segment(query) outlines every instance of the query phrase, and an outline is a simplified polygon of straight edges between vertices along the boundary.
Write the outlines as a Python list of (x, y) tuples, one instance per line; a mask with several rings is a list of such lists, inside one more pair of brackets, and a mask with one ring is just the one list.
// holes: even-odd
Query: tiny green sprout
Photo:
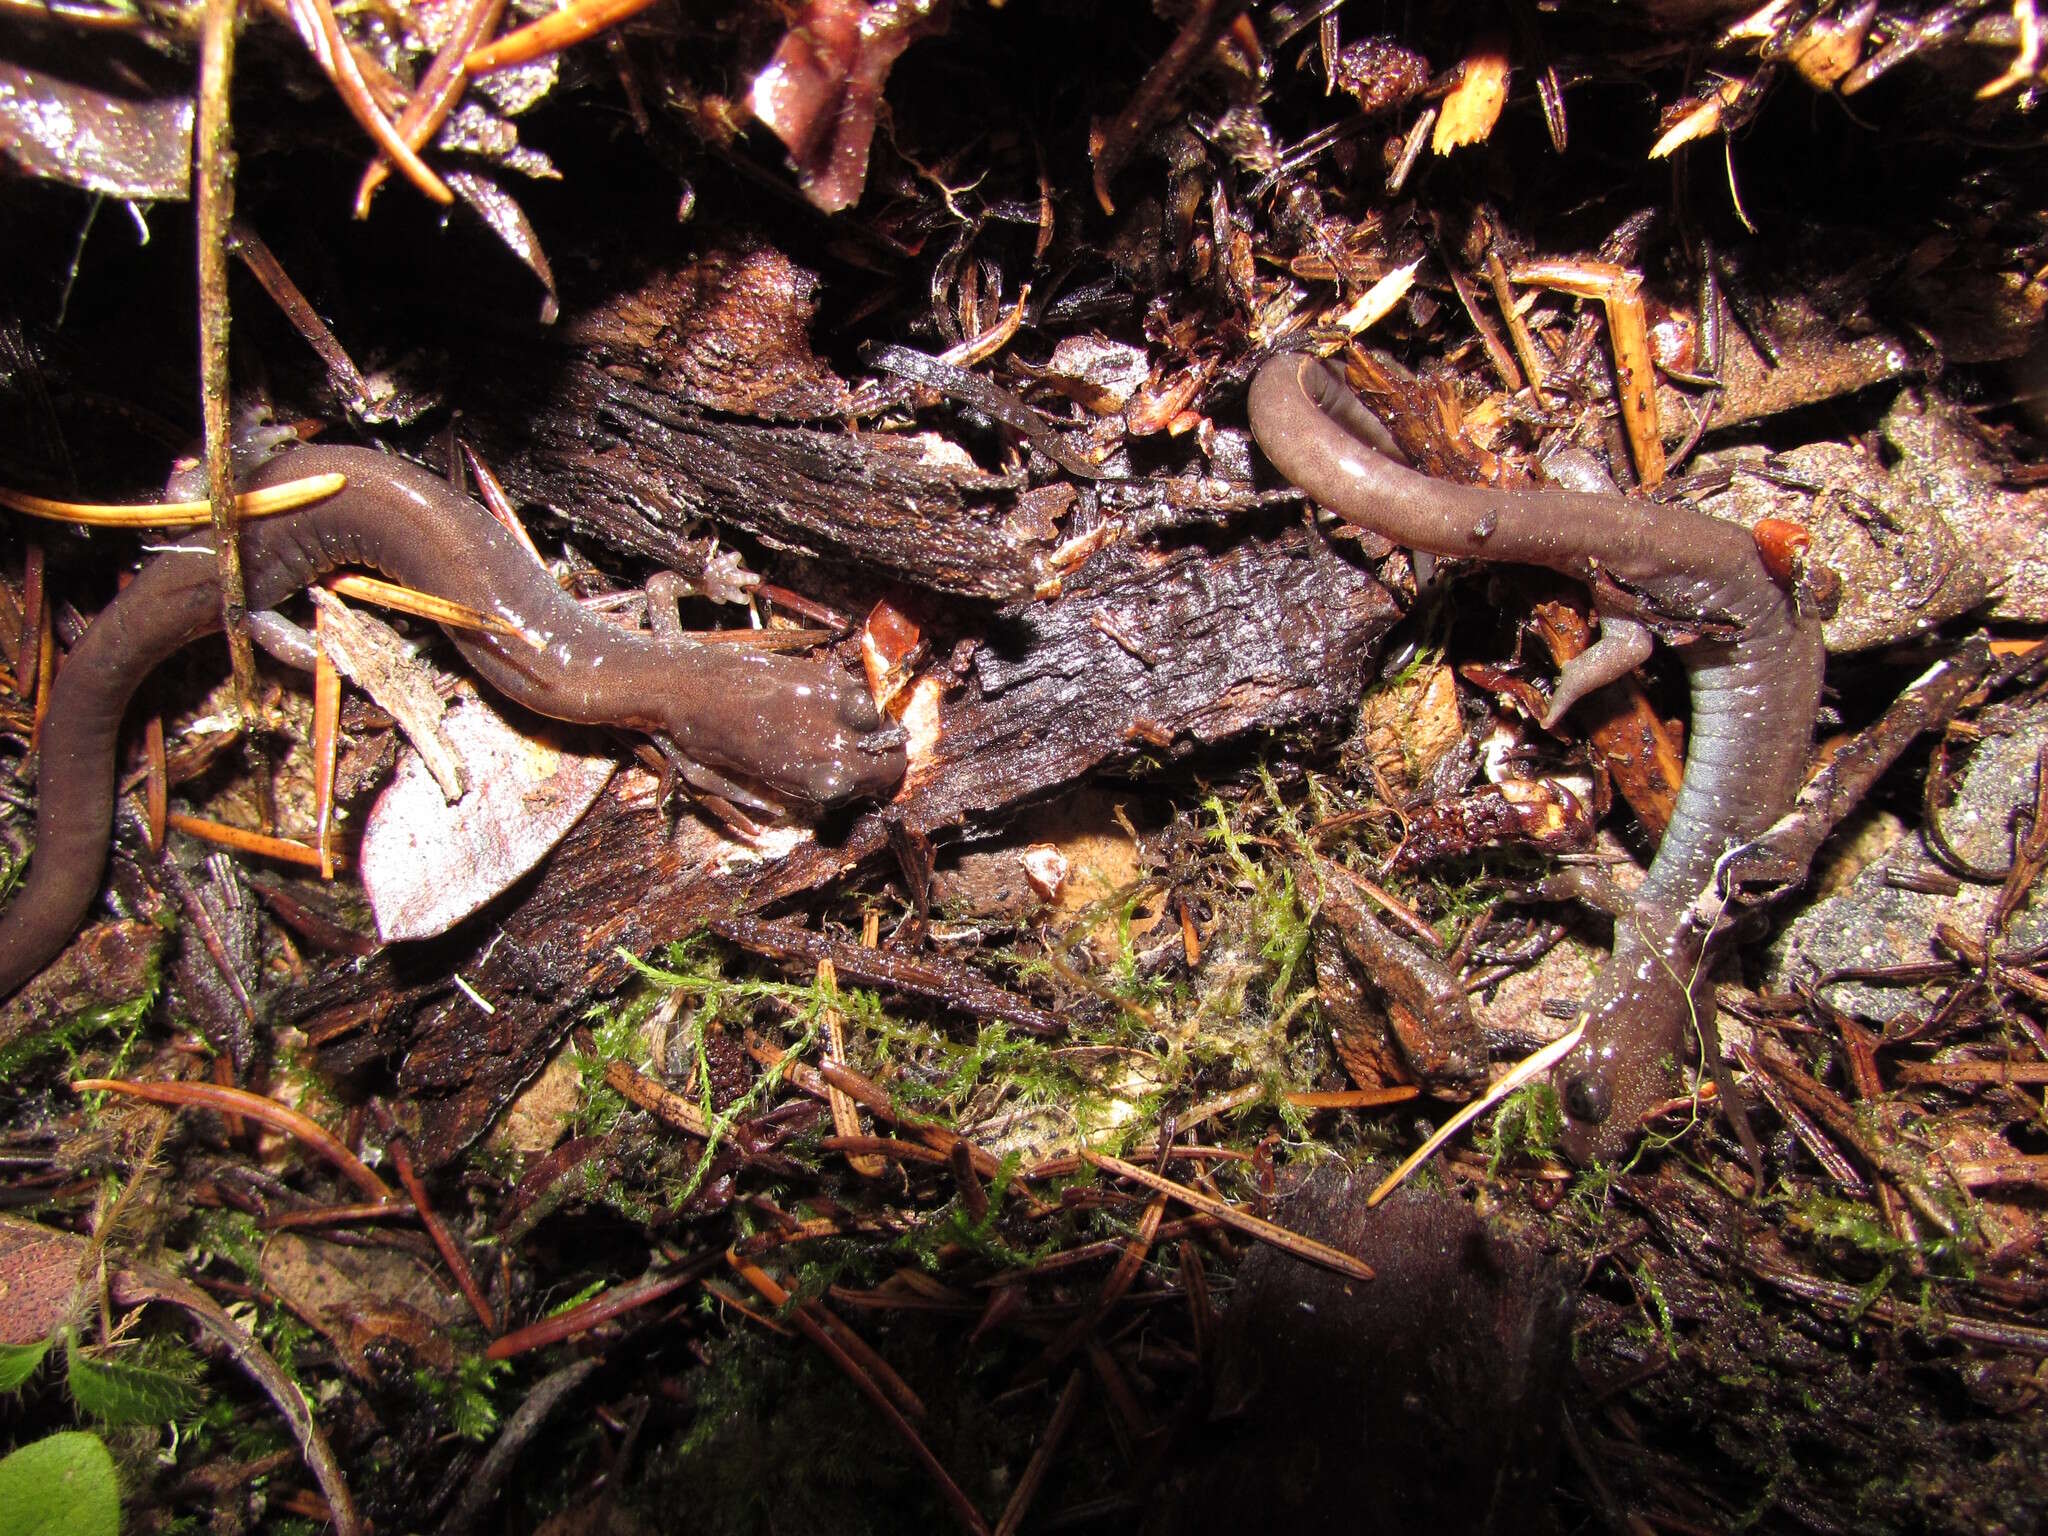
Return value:
[(414, 1383), (422, 1392), (442, 1403), (455, 1434), (475, 1444), (490, 1439), (497, 1431), (501, 1419), (493, 1394), (513, 1370), (511, 1362), (489, 1360), (479, 1353), (461, 1357), (452, 1376), (422, 1368), (413, 1373)]
[(1491, 1120), (1491, 1149), (1488, 1167), (1489, 1176), (1497, 1175), (1508, 1160), (1519, 1157), (1540, 1158), (1555, 1148), (1564, 1128), (1562, 1105), (1551, 1082), (1539, 1078), (1505, 1098)]
[(1676, 1360), (1678, 1356), (1674, 1318), (1668, 1300), (1647, 1261), (1639, 1261), (1633, 1273), (1638, 1291), (1655, 1315), (1655, 1322), (1651, 1331), (1663, 1344), (1670, 1358)]

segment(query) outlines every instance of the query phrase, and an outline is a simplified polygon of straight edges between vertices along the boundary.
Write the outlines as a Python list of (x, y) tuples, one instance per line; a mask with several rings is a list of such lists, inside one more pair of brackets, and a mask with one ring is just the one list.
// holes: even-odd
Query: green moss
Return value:
[(1526, 1085), (1503, 1100), (1479, 1134), (1483, 1143), (1490, 1140), (1488, 1174), (1496, 1177), (1508, 1160), (1525, 1157), (1537, 1160), (1555, 1148), (1564, 1126), (1562, 1106), (1554, 1087), (1547, 1081), (1537, 1081)]
[(17, 1040), (0, 1050), (0, 1083), (15, 1081), (28, 1069), (48, 1057), (63, 1056), (68, 1068), (76, 1066), (78, 1049), (86, 1041), (108, 1032), (120, 1034), (113, 1061), (105, 1075), (118, 1076), (143, 1028), (158, 991), (160, 975), (154, 968), (143, 992), (128, 1001), (84, 1009), (65, 1018), (50, 1027)]
[[(1284, 1008), (1293, 990), (1294, 974), (1312, 943), (1312, 916), (1295, 887), (1292, 871), (1276, 859), (1268, 863), (1254, 860), (1223, 802), (1213, 794), (1203, 804), (1211, 822), (1209, 836), (1221, 849), (1239, 887), (1247, 893), (1244, 916), (1261, 957), (1270, 969), (1265, 989), (1273, 1008)], [(1270, 775), (1260, 766), (1261, 781), (1278, 824), (1274, 835), (1288, 845), (1299, 846), (1303, 836), (1291, 809), (1284, 804)]]
[(420, 1368), (413, 1373), (414, 1385), (426, 1396), (440, 1404), (455, 1435), (478, 1444), (494, 1436), (501, 1420), (496, 1396), (507, 1384), (513, 1369), (511, 1362), (489, 1360), (480, 1354), (467, 1354), (458, 1359), (452, 1375)]
[(186, 1252), (194, 1265), (200, 1266), (216, 1261), (225, 1264), (251, 1283), (261, 1283), (261, 1254), (270, 1239), (251, 1214), (222, 1208), (197, 1211)]
[(1901, 1240), (1884, 1220), (1876, 1206), (1815, 1192), (1785, 1205), (1786, 1227), (1880, 1264), (1887, 1283), (1894, 1274), (1918, 1270), (1952, 1279), (1970, 1279), (1975, 1272), (1963, 1242), (1937, 1232), (1918, 1240)]
[(1645, 1300), (1655, 1319), (1654, 1329), (1649, 1330), (1662, 1345), (1669, 1357), (1675, 1361), (1678, 1357), (1675, 1323), (1672, 1310), (1661, 1284), (1645, 1260), (1639, 1260), (1633, 1274), (1639, 1296)]
[(644, 1000), (614, 1009), (598, 1008), (586, 1016), (591, 1023), (589, 1050), (574, 1050), (570, 1059), (579, 1076), (583, 1097), (572, 1119), (573, 1133), (580, 1136), (602, 1136), (611, 1133), (628, 1109), (627, 1101), (606, 1083), (606, 1074), (613, 1062), (633, 1062), (641, 1053), (641, 1024), (647, 1011)]
[[(703, 935), (671, 945), (661, 968), (625, 956), (654, 991), (617, 1011), (595, 1010), (597, 1045), (583, 1069), (588, 1099), (598, 1102), (612, 1090), (600, 1087), (608, 1061), (638, 1054), (641, 1024), (652, 1005), (677, 992), (697, 1003), (686, 1015), (686, 1047), (693, 1055), (699, 1108), (709, 1123), (709, 1136), (684, 1175), (666, 1185), (663, 1198), (670, 1210), (678, 1210), (696, 1196), (731, 1128), (778, 1098), (789, 1067), (804, 1059), (819, 1037), (827, 1009), (846, 1011), (846, 999), (814, 978), (808, 985), (725, 976), (721, 955)], [(737, 1018), (765, 1003), (779, 1004), (782, 1011), (795, 1013), (803, 1033), (787, 1047), (780, 1063), (760, 1073), (742, 1094), (721, 1109), (712, 1100), (713, 1073), (707, 1047), (708, 1031), (731, 1013)]]

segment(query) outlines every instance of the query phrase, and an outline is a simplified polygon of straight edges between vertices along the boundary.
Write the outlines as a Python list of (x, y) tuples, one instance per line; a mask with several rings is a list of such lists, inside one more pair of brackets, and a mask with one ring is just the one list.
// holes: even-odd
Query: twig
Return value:
[(639, 1309), (690, 1284), (716, 1258), (709, 1258), (686, 1267), (647, 1274), (634, 1281), (615, 1286), (585, 1303), (494, 1339), (485, 1350), (486, 1359), (503, 1360), (573, 1338), (617, 1317)]
[(258, 712), (253, 644), (248, 632), (246, 594), (239, 548), (230, 415), (228, 249), (234, 206), (230, 100), (233, 69), (236, 14), (235, 0), (205, 0), (201, 16), (200, 83), (196, 130), (199, 345), (203, 442), (212, 522), (237, 710), (244, 728), (254, 727)]
[(380, 1125), (389, 1138), (388, 1146), (397, 1173), (441, 1257), (487, 1333), (495, 1335), (499, 1327), (496, 1315), (483, 1293), (464, 1251), (440, 1216), (416, 1170), (405, 1137), (397, 1132), (389, 1111), (379, 1102), (372, 1102)]

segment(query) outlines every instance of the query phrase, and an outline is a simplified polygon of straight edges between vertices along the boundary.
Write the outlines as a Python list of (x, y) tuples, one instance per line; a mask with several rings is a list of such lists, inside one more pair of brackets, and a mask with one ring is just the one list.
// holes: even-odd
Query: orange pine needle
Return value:
[(73, 1092), (105, 1091), (177, 1108), (208, 1108), (224, 1114), (245, 1116), (297, 1140), (335, 1167), (350, 1183), (381, 1204), (398, 1198), (391, 1188), (325, 1128), (307, 1116), (272, 1099), (238, 1088), (195, 1082), (146, 1082), (92, 1078), (72, 1081)]
[[(0, 487), (0, 507), (47, 520), (102, 527), (157, 528), (209, 525), (211, 516), (209, 503), (203, 500), (167, 502), (135, 506), (62, 502)], [(237, 513), (244, 518), (269, 516), (291, 511), (335, 495), (346, 486), (346, 476), (329, 472), (242, 494), (236, 497)]]
[[(313, 677), (313, 744), (315, 845), (322, 879), (333, 880), (336, 868), (332, 846), (333, 805), (341, 699), (341, 675), (322, 647), (317, 658)], [(316, 609), (316, 634), (327, 621), (324, 614)]]
[(351, 597), (452, 627), (520, 639), (526, 638), (522, 631), (503, 620), (462, 603), (371, 577), (348, 574), (328, 578), (323, 584), (336, 595)]
[(1083, 1148), (1082, 1156), (1099, 1168), (1170, 1197), (1241, 1232), (1308, 1261), (1359, 1280), (1373, 1280), (1375, 1272), (1362, 1261), (1346, 1253), (1231, 1206), (1227, 1202), (1162, 1177), (1137, 1165)]
[[(171, 828), (221, 846), (311, 868), (321, 868), (322, 851), (302, 841), (274, 837), (174, 811), (169, 814), (168, 823)], [(330, 855), (337, 863), (343, 862), (340, 855)]]
[(649, 7), (654, 0), (574, 0), (569, 4), (470, 53), (464, 61), (465, 71), (472, 77), (525, 62), (572, 45), (621, 22)]

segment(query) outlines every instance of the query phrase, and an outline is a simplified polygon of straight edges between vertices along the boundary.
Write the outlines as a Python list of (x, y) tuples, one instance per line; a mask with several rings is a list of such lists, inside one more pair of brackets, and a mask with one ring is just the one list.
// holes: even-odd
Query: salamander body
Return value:
[[(1697, 639), (1679, 650), (1691, 684), (1691, 726), (1686, 765), (1671, 821), (1632, 910), (1617, 920), (1613, 953), (1583, 1005), (1585, 1035), (1556, 1073), (1567, 1117), (1565, 1149), (1579, 1161), (1619, 1155), (1633, 1140), (1641, 1114), (1668, 1095), (1690, 1016), (1710, 1020), (1714, 1004), (1703, 951), (1712, 928), (1691, 911), (1726, 851), (1754, 839), (1791, 806), (1806, 772), (1825, 662), (1820, 627), (1772, 577), (1746, 529), (1686, 508), (1576, 491), (1458, 486), (1422, 475), (1391, 457), (1392, 439), (1331, 366), (1314, 358), (1290, 354), (1266, 362), (1251, 386), (1249, 408), (1255, 438), (1276, 468), (1317, 502), (1390, 540), (1441, 556), (1538, 565), (1589, 582), (1599, 595), (1618, 588), (1660, 618), (1710, 627), (1720, 638)], [(1607, 614), (1601, 642), (1561, 677), (1553, 720), (1570, 701), (1631, 667), (1647, 646), (1648, 632), (1619, 614)]]
[[(813, 811), (889, 791), (902, 777), (906, 761), (898, 733), (886, 731), (864, 686), (832, 664), (696, 644), (618, 628), (584, 611), (487, 511), (423, 468), (368, 449), (306, 445), (277, 456), (252, 477), (257, 487), (336, 471), (348, 477), (345, 490), (311, 508), (247, 522), (240, 537), (249, 607), (266, 609), (323, 574), (342, 568), (369, 568), (427, 593), (458, 601), (509, 622), (523, 637), (449, 632), (470, 665), (495, 691), (535, 712), (571, 722), (620, 725), (664, 736), (690, 761), (759, 788), (780, 802)], [(41, 738), (37, 840), (28, 880), (0, 921), (0, 997), (12, 992), (57, 954), (78, 928), (99, 888), (112, 824), (118, 729), (129, 699), (150, 671), (177, 648), (220, 627), (222, 603), (209, 533), (159, 555), (105, 609), (66, 659), (53, 685)]]

